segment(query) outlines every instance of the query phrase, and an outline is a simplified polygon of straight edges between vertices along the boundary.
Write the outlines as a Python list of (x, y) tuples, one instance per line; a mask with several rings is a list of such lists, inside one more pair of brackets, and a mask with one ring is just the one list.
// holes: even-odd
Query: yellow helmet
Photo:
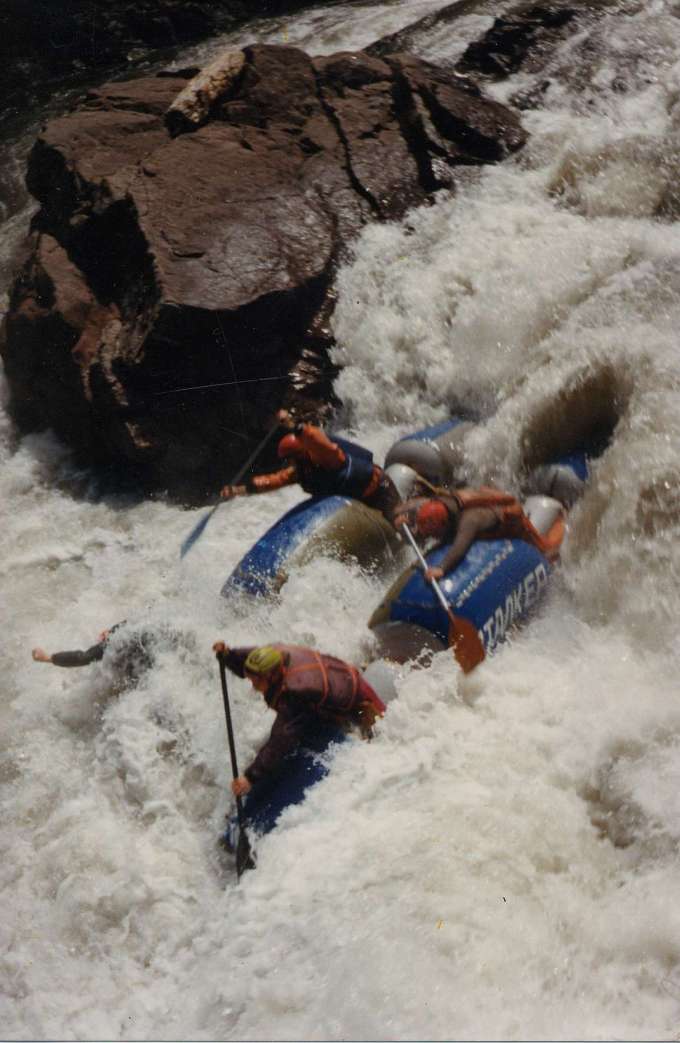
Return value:
[(244, 668), (246, 672), (257, 675), (266, 675), (276, 670), (282, 666), (283, 662), (283, 657), (281, 652), (273, 646), (260, 646), (251, 651), (245, 661)]

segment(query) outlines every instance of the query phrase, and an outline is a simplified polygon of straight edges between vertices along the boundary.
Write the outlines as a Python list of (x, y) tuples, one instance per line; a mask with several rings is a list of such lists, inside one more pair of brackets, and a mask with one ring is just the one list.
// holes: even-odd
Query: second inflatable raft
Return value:
[[(551, 564), (536, 547), (520, 539), (476, 540), (456, 569), (438, 582), (451, 613), (446, 612), (417, 565), (411, 565), (393, 584), (369, 621), (369, 626), (378, 637), (380, 654), (403, 662), (427, 650), (439, 650), (451, 646), (463, 670), (467, 672), (477, 665), (503, 641), (512, 627), (526, 619), (534, 610), (547, 586)], [(562, 515), (565, 507), (572, 504), (587, 478), (587, 461), (584, 453), (572, 455), (543, 468), (536, 474), (542, 486), (561, 492), (562, 499), (544, 495), (533, 495), (524, 502), (525, 510), (535, 527), (544, 535), (563, 529)], [(428, 566), (437, 566), (449, 549), (445, 544), (425, 555)]]

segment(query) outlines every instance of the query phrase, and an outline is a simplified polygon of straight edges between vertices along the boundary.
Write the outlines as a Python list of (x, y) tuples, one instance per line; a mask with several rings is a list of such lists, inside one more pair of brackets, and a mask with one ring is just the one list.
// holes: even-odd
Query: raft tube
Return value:
[[(328, 774), (337, 745), (347, 740), (346, 733), (336, 728), (319, 727), (306, 743), (285, 757), (280, 770), (272, 778), (255, 785), (242, 800), (243, 819), (250, 836), (261, 836), (273, 830), (285, 808), (302, 803), (309, 789)], [(239, 830), (237, 814), (232, 814), (228, 818), (221, 840), (222, 845), (232, 852), (236, 850)]]
[(449, 485), (458, 478), (463, 460), (463, 441), (467, 434), (475, 425), (471, 422), (458, 417), (449, 419), (406, 436), (395, 443), (388, 452), (385, 459), (386, 470), (395, 465), (406, 465), (432, 483), (438, 485)]
[[(394, 583), (369, 621), (369, 627), (377, 636), (381, 655), (403, 662), (426, 651), (438, 651), (451, 646), (464, 672), (469, 672), (504, 641), (511, 629), (528, 618), (538, 605), (547, 587), (552, 565), (535, 547), (523, 540), (476, 540), (455, 570), (438, 582), (452, 613), (453, 622), (440, 604), (417, 564), (410, 566)], [(570, 505), (583, 487), (587, 474), (587, 463), (584, 455), (575, 455), (542, 468), (533, 477), (532, 487), (564, 487)], [(525, 502), (525, 510), (538, 530), (558, 546), (564, 534), (563, 504), (554, 497), (535, 494)], [(443, 545), (426, 555), (428, 565), (437, 566), (449, 548)]]
[(320, 554), (335, 555), (345, 560), (354, 560), (364, 567), (370, 568), (393, 556), (400, 546), (399, 538), (393, 528), (382, 515), (359, 501), (339, 496), (306, 499), (283, 515), (254, 545), (242, 559), (228, 578), (221, 591), (224, 597), (236, 592), (265, 596), (277, 593), (295, 568), (305, 564)]

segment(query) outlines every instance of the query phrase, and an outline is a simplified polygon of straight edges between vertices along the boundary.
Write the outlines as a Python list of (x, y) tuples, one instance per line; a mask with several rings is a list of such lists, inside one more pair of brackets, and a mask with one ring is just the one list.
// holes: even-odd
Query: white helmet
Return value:
[(397, 463), (393, 463), (386, 468), (385, 472), (391, 480), (398, 492), (401, 499), (406, 500), (410, 498), (419, 479), (418, 473), (411, 467), (405, 464)]

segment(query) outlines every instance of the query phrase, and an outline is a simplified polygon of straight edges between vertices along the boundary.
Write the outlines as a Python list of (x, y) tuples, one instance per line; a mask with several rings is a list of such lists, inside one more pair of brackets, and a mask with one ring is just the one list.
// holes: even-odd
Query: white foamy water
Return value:
[[(313, 7), (295, 14), (256, 20), (245, 29), (200, 44), (183, 52), (181, 59), (174, 63), (179, 67), (195, 61), (204, 62), (227, 44), (239, 47), (254, 43), (265, 43), (298, 46), (315, 55), (329, 54), (342, 50), (353, 50), (365, 47), (379, 38), (397, 31), (442, 8), (442, 0), (354, 0), (354, 2)], [(508, 4), (496, 4), (499, 11)], [(485, 28), (492, 22), (488, 18)]]
[[(428, 670), (401, 669), (397, 694), (373, 744), (346, 743), (327, 778), (258, 846), (259, 866), (238, 885), (214, 843), (229, 803), (229, 762), (212, 641), (291, 640), (364, 662), (371, 650), (365, 622), (388, 581), (323, 558), (294, 575), (276, 604), (234, 607), (218, 597), (221, 582), (256, 537), (298, 498), (292, 491), (223, 506), (182, 564), (177, 549), (201, 513), (98, 495), (92, 476), (76, 475), (69, 453), (48, 434), (16, 440), (5, 414), (2, 420), (0, 557), (5, 603), (3, 696), (0, 705), (0, 779), (3, 795), (0, 1026), (10, 1039), (677, 1039), (680, 1033), (679, 805), (680, 749), (678, 545), (680, 241), (676, 233), (680, 22), (668, 2), (613, 8), (587, 35), (570, 37), (538, 80), (551, 79), (542, 110), (522, 113), (532, 140), (513, 162), (469, 176), (461, 189), (398, 224), (368, 229), (341, 278), (335, 325), (344, 370), (337, 383), (359, 435), (380, 453), (401, 433), (467, 405), (485, 418), (466, 440), (466, 473), (519, 486), (524, 462), (540, 442), (580, 430), (591, 415), (616, 415), (617, 427), (572, 518), (563, 564), (541, 616), (466, 679), (443, 652)], [(159, 629), (158, 665), (133, 688), (117, 693), (107, 663), (71, 672), (31, 662), (29, 649), (86, 647), (104, 626), (123, 618)], [(244, 682), (230, 680), (239, 756), (243, 766), (266, 735), (271, 718)], [(372, 36), (403, 24), (437, 5), (413, 3), (373, 7)], [(339, 34), (338, 8), (301, 16), (299, 33)], [(355, 6), (334, 46), (356, 46)], [(535, 81), (524, 73), (493, 91), (502, 99)]]

